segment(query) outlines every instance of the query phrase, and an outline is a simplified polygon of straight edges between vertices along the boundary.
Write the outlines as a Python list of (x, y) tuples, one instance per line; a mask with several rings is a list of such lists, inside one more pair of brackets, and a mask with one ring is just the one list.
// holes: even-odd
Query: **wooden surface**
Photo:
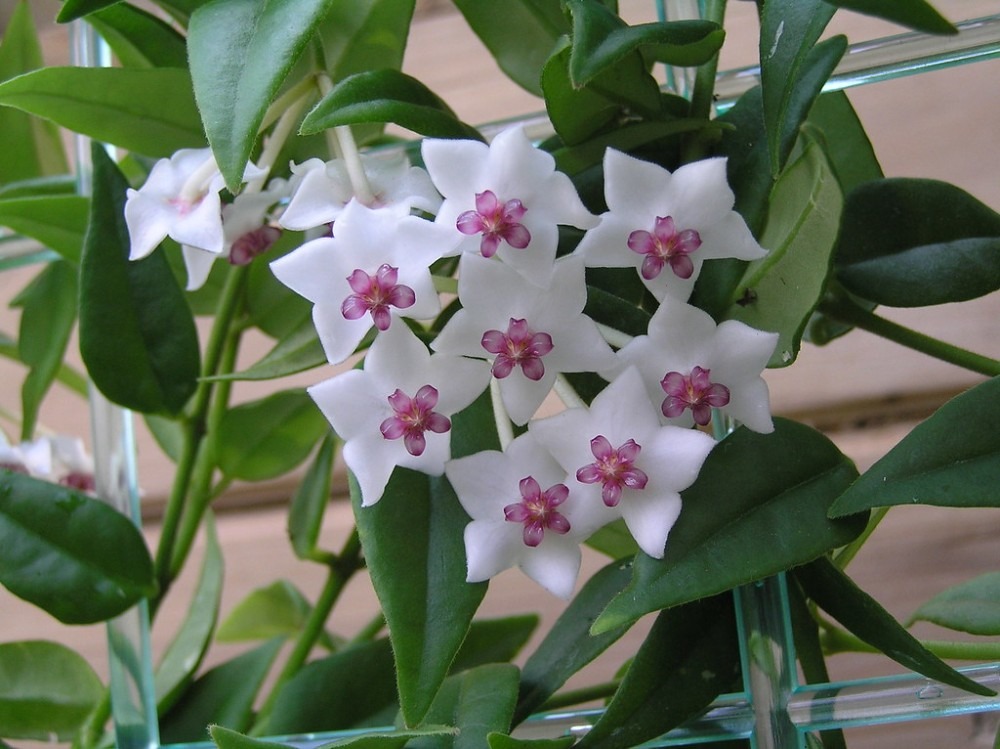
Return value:
[[(822, 349), (806, 347), (794, 367), (768, 373), (775, 412), (802, 419), (823, 429), (863, 470), (949, 395), (983, 378), (926, 359), (864, 333), (855, 333)], [(1000, 136), (997, 82), (1000, 66), (996, 61), (856, 89), (850, 95), (868, 128), (887, 175), (935, 177), (953, 182), (1000, 210)], [(899, 618), (906, 618), (921, 601), (957, 582), (999, 567), (1000, 510), (946, 511), (925, 506), (895, 509), (849, 569), (857, 581)], [(537, 112), (540, 103), (499, 76), (482, 48), (455, 15), (435, 12), (417, 23), (405, 69), (424, 80), (455, 107), (460, 116), (474, 123)], [(314, 596), (322, 583), (320, 568), (294, 560), (285, 537), (283, 508), (271, 504), (287, 494), (287, 486), (271, 484), (262, 488), (235, 487), (232, 500), (240, 509), (222, 514), (218, 523), (227, 561), (223, 615), (251, 590), (279, 578), (290, 579), (309, 596)], [(886, 311), (887, 316), (995, 357), (999, 356), (1000, 295), (994, 294), (974, 304), (920, 311)], [(966, 717), (849, 731), (850, 747), (941, 747), (990, 746), (980, 718)], [(102, 627), (65, 628), (0, 590), (0, 641), (41, 638), (55, 639), (77, 646), (104, 676), (106, 669)], [(541, 601), (547, 622), (557, 615), (562, 605), (515, 572), (507, 572), (492, 584), (482, 613), (497, 615), (533, 610)], [(367, 621), (376, 606), (363, 578), (352, 584), (330, 627), (348, 635)], [(63, 432), (87, 433), (86, 406), (58, 391), (43, 413), (45, 426)], [(155, 503), (167, 487), (169, 468), (147, 436), (140, 437), (140, 472), (145, 495)], [(154, 632), (154, 647), (159, 653), (172, 635), (190, 593), (193, 574), (187, 574), (172, 594)], [(833, 678), (843, 679), (899, 672), (893, 663), (869, 656), (844, 656), (833, 659)], [(0, 408), (16, 413), (21, 369), (5, 361), (0, 362)], [(596, 680), (606, 678), (635, 646), (641, 626), (583, 676)], [(329, 508), (323, 539), (335, 549), (349, 526), (349, 507), (339, 498)], [(1000, 11), (1000, 3), (964, 1), (939, 4), (953, 10), (956, 18)], [(10, 299), (31, 275), (28, 271), (0, 274), (0, 298)], [(877, 35), (886, 28), (849, 15), (839, 24), (856, 34)], [(749, 3), (730, 3), (749, 39), (754, 22)], [(622, 2), (636, 20), (650, 19), (649, 2)], [(0, 330), (16, 331), (17, 313), (0, 309)], [(752, 49), (745, 45), (728, 56), (727, 65), (752, 60)], [(268, 386), (239, 387), (236, 398), (258, 397)], [(235, 653), (233, 647), (219, 647), (212, 654), (213, 663)], [(295, 381), (305, 385), (330, 374), (309, 373)], [(919, 635), (940, 638), (947, 634), (921, 626)], [(246, 357), (249, 364), (268, 343), (262, 340)], [(50, 46), (60, 55), (62, 42), (54, 35)], [(155, 543), (156, 526), (149, 526), (150, 543)], [(600, 561), (587, 559), (592, 570)]]

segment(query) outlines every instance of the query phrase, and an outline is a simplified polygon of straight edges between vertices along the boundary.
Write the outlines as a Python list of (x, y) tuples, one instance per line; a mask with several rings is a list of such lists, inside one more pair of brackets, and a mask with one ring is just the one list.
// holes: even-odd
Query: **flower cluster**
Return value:
[(94, 492), (95, 485), (93, 461), (79, 438), (62, 435), (48, 436), (17, 444), (10, 444), (1, 430), (0, 432), (0, 470), (5, 470), (60, 484), (83, 492)]
[[(311, 388), (310, 393), (345, 444), (343, 457), (360, 484), (362, 506), (379, 502), (395, 466), (447, 477), (471, 519), (465, 531), (469, 581), (485, 580), (514, 564), (559, 597), (571, 596), (580, 563), (580, 544), (605, 524), (622, 518), (642, 551), (661, 558), (681, 505), (680, 492), (692, 485), (715, 440), (699, 429), (717, 409), (760, 433), (772, 430), (767, 388), (760, 376), (778, 337), (730, 320), (717, 325), (708, 314), (686, 303), (705, 260), (719, 258), (756, 259), (764, 254), (734, 208), (723, 159), (708, 159), (670, 171), (609, 149), (604, 160), (607, 213), (593, 216), (549, 154), (534, 147), (521, 128), (502, 131), (490, 145), (476, 141), (426, 140), (421, 147), (426, 171), (397, 160), (362, 161), (366, 190), (353, 189), (351, 164), (314, 160), (292, 167), (292, 179), (243, 193), (228, 207), (218, 206), (220, 180), (210, 156), (183, 152), (156, 167), (143, 190), (130, 192), (127, 213), (135, 257), (168, 234), (184, 245), (192, 285), (208, 272), (190, 258), (225, 256), (237, 263), (263, 250), (282, 227), (307, 232), (314, 238), (270, 265), (280, 281), (313, 303), (313, 321), (329, 362), (347, 361), (369, 335), (376, 335), (362, 365)], [(633, 267), (659, 304), (646, 334), (627, 341), (585, 315), (588, 267)], [(490, 389), (503, 449), (451, 459), (451, 418)], [(434, 336), (426, 324), (443, 310), (436, 269), (457, 267), (457, 309)], [(562, 375), (595, 372), (610, 383), (588, 406), (575, 396)], [(557, 258), (560, 225), (586, 231), (574, 252)], [(540, 407), (554, 390), (568, 407), (554, 416), (540, 417)], [(260, 178), (251, 164), (246, 179)]]

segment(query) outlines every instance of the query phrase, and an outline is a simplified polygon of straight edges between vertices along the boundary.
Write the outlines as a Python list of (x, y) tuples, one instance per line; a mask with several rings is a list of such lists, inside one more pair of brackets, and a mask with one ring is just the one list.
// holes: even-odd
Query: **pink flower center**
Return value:
[(11, 462), (0, 462), (0, 471), (7, 471), (19, 474), (28, 475), (29, 473), (28, 469), (23, 464)]
[(519, 199), (512, 199), (502, 203), (491, 190), (475, 194), (476, 209), (463, 212), (457, 217), (456, 225), (459, 231), (466, 235), (482, 234), (480, 249), (482, 256), (489, 258), (495, 254), (501, 241), (506, 241), (512, 248), (525, 249), (531, 241), (530, 232), (520, 221), (527, 209)]
[(247, 265), (257, 256), (267, 251), (282, 235), (281, 229), (268, 225), (263, 225), (238, 237), (232, 244), (229, 255), (229, 262), (233, 265), (238, 266)]
[(70, 488), (83, 492), (94, 492), (96, 487), (94, 475), (82, 472), (71, 472), (60, 479), (59, 483)]
[(730, 400), (730, 391), (725, 385), (710, 382), (710, 370), (695, 366), (687, 376), (675, 371), (667, 373), (660, 383), (667, 396), (661, 406), (662, 413), (669, 418), (679, 416), (686, 409), (690, 408), (696, 424), (703, 426), (711, 421), (711, 409), (726, 406)]
[(504, 506), (505, 521), (523, 524), (523, 543), (530, 547), (536, 547), (542, 542), (546, 529), (558, 534), (566, 534), (570, 529), (570, 524), (566, 517), (555, 509), (567, 499), (570, 490), (563, 483), (556, 484), (543, 492), (534, 477), (527, 476), (518, 483), (522, 501)]
[(167, 204), (173, 208), (181, 218), (185, 217), (201, 204), (205, 194), (202, 194), (194, 199), (190, 199), (179, 197), (172, 197), (166, 199)]
[(488, 330), (482, 335), (481, 344), (486, 351), (496, 355), (492, 368), (492, 373), (496, 378), (501, 379), (509, 375), (515, 366), (520, 366), (525, 376), (534, 381), (540, 380), (544, 374), (544, 365), (540, 358), (553, 350), (552, 336), (544, 332), (536, 333), (531, 330), (525, 320), (510, 318), (507, 332), (496, 330)]
[(367, 312), (371, 314), (375, 327), (381, 331), (387, 330), (391, 322), (390, 307), (407, 308), (415, 303), (415, 293), (409, 286), (397, 284), (398, 269), (383, 263), (378, 269), (374, 277), (360, 269), (355, 269), (347, 280), (354, 293), (346, 297), (341, 307), (342, 315), (349, 320), (361, 319)]
[(667, 263), (678, 278), (689, 279), (694, 272), (694, 265), (689, 255), (700, 247), (702, 242), (699, 233), (692, 229), (677, 231), (672, 217), (657, 217), (652, 231), (638, 230), (631, 232), (627, 241), (628, 247), (636, 253), (645, 255), (641, 269), (641, 276), (648, 280), (656, 278)]
[(649, 477), (634, 465), (642, 447), (631, 438), (617, 449), (613, 449), (609, 440), (600, 434), (591, 440), (591, 449), (596, 461), (577, 470), (576, 477), (578, 481), (588, 484), (602, 483), (602, 499), (607, 507), (615, 507), (620, 502), (623, 488), (641, 490), (645, 488)]
[(387, 397), (394, 414), (381, 423), (380, 430), (385, 439), (397, 439), (402, 437), (407, 452), (416, 457), (422, 454), (426, 446), (425, 430), (440, 434), (448, 432), (451, 426), (450, 419), (432, 410), (437, 404), (439, 395), (437, 389), (430, 385), (423, 385), (412, 399), (399, 389)]

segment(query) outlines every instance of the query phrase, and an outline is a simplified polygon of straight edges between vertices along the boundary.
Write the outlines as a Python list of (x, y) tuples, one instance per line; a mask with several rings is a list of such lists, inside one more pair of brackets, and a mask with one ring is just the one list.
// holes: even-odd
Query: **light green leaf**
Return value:
[(222, 596), (224, 563), (212, 513), (208, 512), (205, 523), (206, 547), (199, 579), (185, 619), (164, 653), (154, 675), (154, 684), (158, 710), (162, 714), (173, 706), (190, 684), (207, 651), (218, 616)]
[(760, 243), (769, 252), (766, 256), (749, 264), (735, 291), (734, 302), (725, 318), (738, 320), (756, 329), (779, 333), (779, 340), (768, 367), (786, 366), (796, 359), (804, 329), (823, 293), (830, 270), (833, 251), (836, 244), (843, 200), (838, 183), (818, 145), (809, 143), (801, 157), (786, 170), (776, 184), (770, 201), (772, 206)]
[(90, 202), (86, 197), (56, 194), (47, 196), (15, 197), (0, 199), (0, 225), (5, 226), (20, 234), (33, 238), (43, 245), (56, 251), (65, 259), (74, 264), (78, 263), (87, 226)]
[(102, 684), (92, 668), (82, 656), (58, 643), (42, 641), (0, 643), (0, 737), (44, 741), (69, 741), (104, 694)]
[(281, 238), (268, 252), (267, 259), (250, 264), (247, 284), (246, 307), (250, 322), (269, 336), (279, 341), (279, 345), (305, 327), (314, 327), (311, 317), (312, 303), (279, 281), (271, 270), (270, 263), (278, 257), (297, 248), (302, 242), (302, 235), (294, 232), (284, 232)]
[(831, 503), (858, 475), (852, 463), (824, 435), (802, 424), (775, 418), (775, 432), (763, 436), (742, 427), (719, 443), (708, 457), (695, 484), (682, 494), (684, 504), (662, 561), (638, 554), (631, 584), (611, 602), (594, 625), (595, 634), (634, 621), (644, 614), (710, 596), (804, 563), (853, 540), (865, 527), (866, 517), (860, 514), (832, 524), (826, 517)]
[(509, 731), (518, 689), (518, 670), (514, 665), (497, 663), (485, 665), (448, 677), (443, 684), (427, 714), (427, 722), (434, 724), (453, 725), (459, 730), (453, 735), (425, 738), (410, 744), (413, 749), (480, 749), (487, 743), (486, 738), (489, 733)]
[(917, 621), (929, 621), (950, 629), (985, 636), (1000, 636), (1000, 572), (990, 572), (950, 588), (935, 596), (920, 606), (910, 619), (910, 623)]
[(328, 73), (333, 81), (339, 81), (357, 73), (381, 69), (399, 69), (402, 65), (404, 52), (415, 7), (415, 0), (354, 0), (348, 3), (338, 2), (333, 4), (319, 31)]
[(943, 16), (930, 4), (924, 0), (826, 0), (832, 5), (885, 19), (930, 34), (958, 34), (956, 27)]
[(40, 607), (64, 623), (81, 624), (102, 621), (123, 612), (140, 599), (155, 592), (152, 563), (143, 538), (131, 521), (105, 503), (73, 490), (10, 472), (0, 472), (0, 547), (5, 551), (0, 557), (0, 582), (14, 594)]
[(184, 38), (171, 26), (157, 17), (141, 9), (125, 3), (118, 3), (90, 15), (87, 20), (102, 36), (123, 66), (136, 68), (165, 67), (183, 68), (187, 65), (187, 56)]
[(337, 438), (332, 431), (325, 436), (315, 457), (292, 498), (288, 512), (287, 529), (292, 548), (299, 559), (311, 559), (317, 554), (317, 546), (325, 510), (331, 499), (333, 466), (337, 445)]
[(218, 379), (247, 380), (262, 380), (279, 378), (318, 367), (328, 363), (311, 317), (304, 319), (295, 330), (282, 339), (261, 359), (246, 369)]
[(0, 84), (0, 105), (14, 107), (46, 119), (96, 140), (153, 157), (167, 157), (179, 149), (205, 147), (205, 137), (201, 129), (187, 70), (175, 68), (139, 69), (105, 68), (50, 67), (25, 74)]
[(315, 404), (303, 389), (295, 389), (276, 393), (265, 398), (233, 407), (223, 417), (218, 430), (218, 465), (227, 476), (250, 481), (258, 481), (280, 476), (302, 463), (330, 428)]
[[(291, 582), (280, 580), (268, 586), (259, 588), (249, 594), (233, 608), (219, 627), (216, 638), (220, 642), (236, 642), (276, 638), (286, 639), (300, 633), (309, 616), (312, 607), (306, 598)], [(324, 637), (327, 648), (333, 645), (328, 637)]]
[(916, 427), (837, 499), (830, 510), (830, 517), (838, 517), (880, 506), (923, 504), (956, 507), (1000, 507), (1000, 431), (995, 428), (1000, 415), (1000, 376), (977, 386), (947, 402), (930, 417)]
[(539, 618), (537, 614), (526, 614), (497, 619), (477, 620), (472, 623), (469, 632), (453, 662), (450, 670), (452, 674), (490, 663), (499, 663), (511, 661), (520, 651), (538, 626)]
[(65, 0), (56, 20), (60, 23), (67, 23), (119, 2), (119, 0)]
[(240, 185), (266, 111), (291, 68), (296, 62), (331, 5), (332, 0), (213, 0), (195, 11), (189, 20), (188, 50), (195, 95), (207, 135), (220, 169), (230, 190), (236, 192)]
[(193, 318), (177, 282), (160, 250), (139, 261), (129, 261), (129, 237), (123, 214), (127, 184), (108, 154), (96, 142), (91, 150), (94, 168), (90, 223), (85, 240), (80, 272), (80, 350), (94, 383), (110, 401), (141, 412), (179, 412), (195, 389), (200, 365), (199, 344)]
[(208, 731), (213, 741), (219, 749), (289, 749), (290, 745), (253, 738), (236, 731), (215, 724), (208, 726)]
[(489, 749), (569, 749), (575, 742), (575, 738), (571, 736), (556, 738), (517, 738), (501, 733), (491, 733), (487, 737)]

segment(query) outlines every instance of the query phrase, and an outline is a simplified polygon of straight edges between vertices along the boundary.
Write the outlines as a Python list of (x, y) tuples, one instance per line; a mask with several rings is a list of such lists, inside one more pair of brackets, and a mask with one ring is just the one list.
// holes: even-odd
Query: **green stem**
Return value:
[(268, 717), (284, 684), (300, 670), (324, 630), (326, 622), (336, 602), (354, 573), (363, 567), (361, 560), (361, 545), (356, 527), (334, 562), (330, 565), (328, 575), (323, 589), (271, 690), (259, 713), (251, 735), (259, 735), (261, 731), (265, 730)]
[[(920, 644), (939, 658), (983, 662), (1000, 660), (1000, 642), (993, 641), (985, 642), (964, 642), (933, 640), (919, 640)], [(824, 647), (829, 653), (846, 652), (880, 653), (883, 652), (857, 637), (826, 622), (820, 622), (825, 629), (823, 636)]]
[[(701, 118), (708, 121), (711, 117), (714, 100), (719, 55), (715, 54), (711, 60), (697, 68), (691, 97), (690, 114), (691, 118)], [(685, 138), (681, 155), (681, 163), (689, 163), (706, 157), (708, 153), (709, 140), (719, 137), (717, 132), (698, 131)], [(723, 25), (726, 8), (726, 0), (708, 0), (705, 4), (704, 19)]]
[(556, 694), (544, 703), (540, 708), (541, 712), (561, 709), (596, 700), (602, 700), (613, 696), (619, 685), (620, 681), (615, 680), (592, 685), (574, 690), (569, 690)]
[(880, 507), (873, 512), (863, 533), (850, 543), (844, 547), (834, 555), (833, 562), (841, 569), (845, 569), (888, 513), (889, 507)]
[(73, 743), (73, 749), (92, 749), (97, 746), (103, 736), (105, 726), (111, 714), (111, 707), (110, 688), (105, 686), (100, 700), (92, 710), (79, 730)]
[(383, 612), (379, 611), (366, 625), (361, 628), (351, 641), (351, 643), (358, 643), (371, 641), (385, 628), (386, 622)]
[(849, 324), (899, 344), (944, 361), (987, 376), (992, 377), (1000, 375), (1000, 361), (972, 352), (918, 332), (883, 318), (846, 300), (829, 297), (820, 302), (818, 310), (832, 319)]

